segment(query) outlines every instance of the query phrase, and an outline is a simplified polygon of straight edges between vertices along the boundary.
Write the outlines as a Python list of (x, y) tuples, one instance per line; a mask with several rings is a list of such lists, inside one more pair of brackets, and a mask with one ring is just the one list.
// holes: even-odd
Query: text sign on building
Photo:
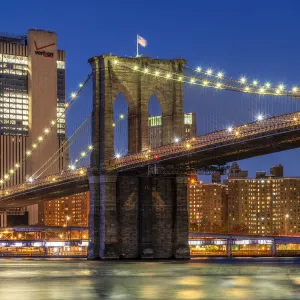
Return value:
[(54, 57), (54, 53), (52, 52), (48, 52), (44, 50), (42, 52), (41, 50), (55, 45), (55, 43), (49, 44), (44, 46), (38, 47), (36, 41), (34, 41), (35, 47), (36, 48), (35, 53), (36, 55), (40, 55), (45, 57), (52, 58)]

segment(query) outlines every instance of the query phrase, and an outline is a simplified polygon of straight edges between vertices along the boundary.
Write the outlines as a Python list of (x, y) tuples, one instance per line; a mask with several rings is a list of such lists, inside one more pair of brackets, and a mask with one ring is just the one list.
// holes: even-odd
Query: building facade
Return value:
[(219, 183), (203, 184), (202, 181), (195, 181), (195, 179), (189, 180), (188, 191), (189, 214), (190, 226), (190, 231), (207, 232), (226, 232), (227, 228), (228, 203), (227, 196), (227, 186)]
[[(59, 172), (65, 164), (63, 152), (61, 147), (65, 137), (65, 117), (64, 113), (65, 99), (65, 52), (57, 49), (57, 37), (55, 32), (33, 29), (28, 31), (27, 36), (18, 36), (4, 35), (0, 36), (0, 158), (0, 177), (4, 179), (1, 186), (4, 188), (21, 183), (35, 174), (48, 158), (55, 154), (59, 150), (57, 162), (48, 169), (44, 175)], [(46, 128), (50, 129), (51, 121), (53, 129), (49, 131), (47, 139), (40, 140)], [(31, 147), (36, 143), (36, 149)], [(26, 164), (21, 163), (25, 160)]]
[(73, 226), (88, 227), (89, 199), (89, 192), (82, 193), (70, 196), (61, 198), (56, 200), (48, 201), (44, 202), (44, 207), (43, 216), (44, 220), (40, 220), (40, 224), (41, 223), (46, 226)]
[[(162, 146), (162, 116), (149, 116), (148, 120), (148, 124), (149, 132), (148, 130), (149, 140), (149, 144), (151, 148), (156, 148)], [(184, 125), (185, 139), (189, 139), (197, 136), (196, 114), (194, 113), (186, 113), (188, 114), (184, 114)]]
[[(57, 37), (56, 32), (36, 29), (29, 29), (27, 36), (14, 36), (7, 34), (0, 35), (0, 164), (0, 180), (1, 188), (19, 184), (38, 175), (43, 165), (49, 158), (53, 157), (54, 162), (41, 174), (45, 176), (59, 172), (68, 164), (66, 149), (63, 144), (65, 139), (65, 51), (57, 49)], [(41, 209), (36, 205), (27, 209), (29, 213), (29, 224), (37, 224), (40, 217), (38, 213)], [(43, 137), (46, 132), (47, 138)]]
[[(228, 184), (229, 232), (256, 234), (263, 235), (271, 235), (284, 234), (282, 235), (297, 234), (300, 232), (300, 178), (287, 178), (263, 175), (264, 172), (257, 172), (257, 178), (237, 179), (229, 179)], [(279, 170), (277, 174), (283, 174), (282, 166), (279, 166)]]

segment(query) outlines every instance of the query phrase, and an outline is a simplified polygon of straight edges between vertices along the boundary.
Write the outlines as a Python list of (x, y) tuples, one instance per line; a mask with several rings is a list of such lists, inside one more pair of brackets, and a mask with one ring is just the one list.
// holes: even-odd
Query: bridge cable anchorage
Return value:
[[(11, 168), (7, 174), (5, 174), (3, 178), (0, 178), (0, 186), (4, 184), (6, 182), (5, 181), (9, 180), (12, 175), (26, 162), (26, 158), (28, 158), (38, 147), (44, 140), (48, 135), (53, 128), (55, 128), (57, 121), (53, 120), (49, 122), (49, 127), (45, 128), (43, 133), (38, 137), (37, 141), (32, 144), (30, 149), (26, 150), (25, 157), (19, 162), (17, 162), (13, 168)], [(61, 111), (61, 113), (56, 115), (56, 119), (60, 119), (59, 118), (64, 116), (66, 111), (77, 98), (77, 97), (82, 91), (92, 76), (92, 73), (90, 73), (84, 82), (79, 85), (79, 89), (75, 92), (71, 94), (70, 99), (71, 97), (71, 101), (67, 103), (65, 103), (65, 107), (63, 111)]]
[[(206, 75), (205, 77), (193, 76), (182, 73), (171, 73), (166, 70), (157, 68), (150, 68), (152, 67), (143, 68), (137, 65), (132, 68), (121, 63), (118, 63), (121, 68), (137, 72), (158, 78), (162, 78), (168, 80), (184, 83), (191, 85), (221, 90), (244, 93), (249, 94), (266, 95), (280, 97), (287, 97), (299, 99), (300, 97), (300, 93), (296, 93), (299, 89), (295, 86), (292, 91), (285, 90), (283, 85), (279, 85), (279, 87), (275, 88), (260, 86), (253, 88), (249, 87), (252, 85), (246, 85), (239, 81), (235, 84), (231, 84), (225, 81), (216, 80), (208, 79)], [(163, 72), (160, 71), (163, 70)]]
[[(41, 167), (29, 178), (34, 179), (36, 179), (40, 177), (46, 171), (61, 157), (56, 154), (60, 153), (60, 155), (63, 155), (75, 142), (83, 133), (86, 128), (90, 125), (88, 122), (91, 118), (91, 114), (85, 118), (85, 119), (73, 133), (61, 146)], [(46, 166), (50, 161), (50, 165)], [(37, 173), (41, 171), (41, 170), (43, 171), (39, 174)], [(54, 160), (51, 159), (55, 158), (54, 159)], [(42, 168), (46, 167), (45, 168), (45, 169)]]
[(265, 84), (259, 84), (259, 81), (255, 79), (251, 82), (248, 82), (247, 77), (243, 76), (239, 79), (234, 79), (230, 77), (225, 76), (222, 70), (214, 74), (212, 69), (203, 70), (201, 67), (195, 68), (188, 66), (183, 67), (188, 71), (190, 71), (196, 74), (201, 74), (202, 76), (211, 77), (227, 82), (231, 82), (235, 85), (239, 85), (244, 87), (244, 92), (250, 92), (251, 87), (252, 88), (256, 89), (256, 93), (261, 94), (260, 90), (262, 89), (271, 91), (269, 93), (265, 92), (264, 94), (268, 95), (281, 96), (286, 96), (300, 98), (300, 88), (297, 86), (292, 87), (290, 90), (286, 89), (284, 85), (281, 83), (276, 87), (272, 86), (268, 80)]

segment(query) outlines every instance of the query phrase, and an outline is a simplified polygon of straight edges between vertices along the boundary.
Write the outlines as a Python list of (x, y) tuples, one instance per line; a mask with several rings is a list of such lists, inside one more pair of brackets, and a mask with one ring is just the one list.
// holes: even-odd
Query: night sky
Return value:
[[(269, 0), (258, 0), (246, 1), (236, 0), (186, 1), (154, 0), (146, 2), (142, 1), (59, 1), (55, 0), (45, 1), (1, 1), (0, 31), (19, 34), (25, 34), (28, 28), (42, 28), (57, 31), (59, 48), (67, 50), (67, 90), (69, 95), (86, 76), (91, 71), (87, 61), (91, 56), (109, 53), (122, 56), (136, 56), (136, 34), (143, 36), (148, 42), (148, 47), (141, 50), (144, 55), (168, 59), (182, 57), (188, 60), (190, 66), (202, 66), (224, 71), (226, 75), (237, 78), (244, 75), (252, 79), (257, 78), (264, 82), (268, 80), (274, 83), (282, 82), (291, 86), (300, 84), (300, 20), (299, 16), (300, 1), (296, 0), (283, 1)], [(249, 169), (252, 176), (256, 170), (264, 170), (278, 163), (284, 164), (286, 176), (299, 176), (299, 158), (300, 150), (293, 150), (242, 161), (240, 164), (243, 169)], [(186, 92), (185, 111), (200, 111), (204, 101), (212, 101), (203, 97), (203, 93), (191, 89)], [(221, 95), (214, 96), (215, 105), (229, 95)], [(257, 113), (253, 104), (253, 116)], [(277, 103), (281, 100), (273, 99)]]

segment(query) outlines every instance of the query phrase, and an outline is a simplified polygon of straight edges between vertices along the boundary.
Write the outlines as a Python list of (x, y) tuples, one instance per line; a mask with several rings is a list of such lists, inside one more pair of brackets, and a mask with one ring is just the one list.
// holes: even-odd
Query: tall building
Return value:
[(270, 176), (260, 177), (259, 178), (247, 179), (229, 179), (228, 185), (229, 228), (231, 232), (242, 232), (261, 235), (292, 234), (300, 233), (300, 178), (283, 178)]
[(283, 177), (284, 175), (283, 167), (280, 163), (279, 165), (275, 166), (270, 169), (270, 174), (275, 177)]
[[(0, 35), (0, 163), (0, 179), (7, 178), (1, 186), (3, 188), (19, 184), (30, 178), (41, 168), (48, 158), (54, 155), (56, 161), (42, 174), (45, 176), (59, 172), (67, 163), (63, 147), (63, 143), (65, 139), (65, 51), (57, 49), (57, 37), (56, 32), (37, 29), (30, 29), (26, 36), (15, 36), (7, 34)], [(29, 217), (29, 224), (38, 224), (38, 205), (28, 207)], [(47, 138), (41, 137), (48, 128)], [(26, 160), (25, 164), (21, 163)]]
[[(162, 146), (162, 116), (149, 116), (148, 120), (148, 124), (149, 132), (148, 130), (149, 139), (149, 143), (151, 148), (156, 148), (160, 146)], [(185, 139), (189, 139), (197, 136), (196, 115), (195, 113), (186, 113), (188, 114), (184, 114), (184, 125)]]
[(227, 218), (228, 212), (227, 208), (228, 204), (227, 199), (227, 186), (219, 183), (203, 184), (202, 181), (195, 181), (194, 179), (189, 181), (188, 190), (189, 216), (190, 224), (190, 231), (211, 232), (222, 232), (226, 231), (227, 227)]
[[(11, 180), (7, 179), (2, 186), (2, 188), (22, 183), (39, 169), (47, 158), (51, 157), (61, 147), (65, 137), (65, 117), (63, 112), (65, 103), (65, 51), (57, 49), (57, 37), (55, 32), (35, 29), (29, 29), (27, 36), (0, 35), (0, 42), (0, 159), (0, 177), (4, 178), (18, 164), (26, 158), (26, 165), (20, 164), (19, 168), (10, 176)], [(52, 165), (44, 175), (60, 171), (65, 163), (64, 156), (60, 151), (57, 163)], [(55, 121), (54, 127), (43, 141), (39, 140), (44, 130), (50, 126), (51, 121)], [(35, 150), (31, 148), (34, 143), (40, 142)], [(28, 156), (25, 151), (31, 151)]]
[(44, 210), (43, 214), (44, 220), (40, 220), (40, 223), (46, 226), (73, 226), (88, 227), (89, 199), (89, 192), (85, 192), (83, 193), (77, 194), (70, 196), (61, 198), (56, 200), (48, 201), (44, 202)]
[(247, 178), (248, 176), (248, 171), (246, 170), (241, 170), (238, 163), (237, 162), (233, 162), (229, 170), (228, 177), (228, 179), (239, 178)]

